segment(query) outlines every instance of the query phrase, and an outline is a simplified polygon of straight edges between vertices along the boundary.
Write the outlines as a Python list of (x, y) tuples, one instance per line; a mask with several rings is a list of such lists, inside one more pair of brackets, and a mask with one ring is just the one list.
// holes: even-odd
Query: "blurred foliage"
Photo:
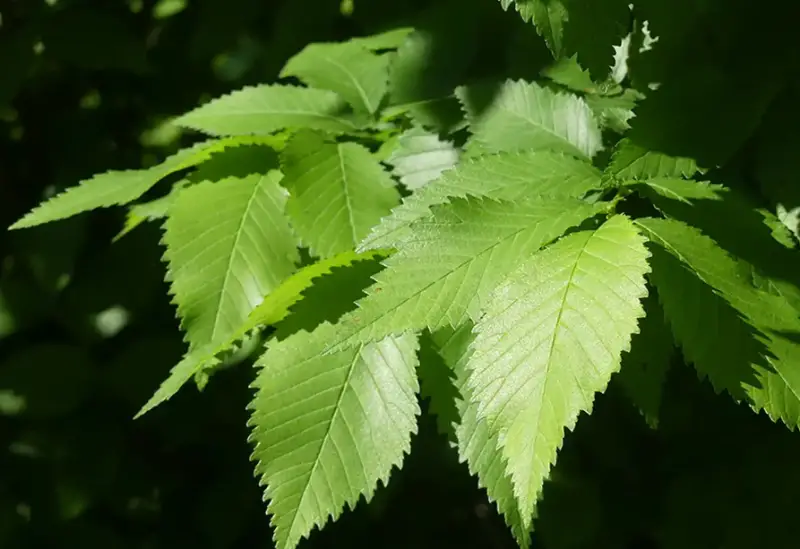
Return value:
[[(124, 211), (107, 210), (0, 237), (0, 548), (164, 548), (184, 545), (212, 549), (271, 547), (271, 534), (245, 440), (251, 369), (225, 368), (202, 393), (191, 388), (137, 422), (131, 419), (185, 349), (169, 302), (160, 255), (158, 224), (146, 224), (110, 245), (124, 222)], [(191, 140), (164, 122), (208, 99), (249, 84), (275, 81), (285, 61), (309, 43), (345, 39), (409, 25), (421, 30), (401, 46), (402, 60), (393, 70), (403, 85), (392, 87), (392, 104), (413, 103), (414, 117), (459, 140), (459, 105), (449, 95), (456, 86), (492, 77), (535, 78), (551, 60), (546, 44), (514, 13), (501, 11), (492, 0), (350, 0), (7, 0), (0, 7), (0, 226), (7, 227), (40, 200), (99, 171), (154, 164)], [(800, 437), (717, 395), (676, 356), (669, 371), (656, 429), (630, 405), (617, 380), (567, 439), (538, 511), (534, 547), (553, 549), (593, 548), (796, 547), (800, 483)], [(800, 159), (800, 80), (795, 7), (778, 3), (766, 10), (740, 0), (651, 0), (636, 4), (659, 37), (661, 48), (631, 48), (631, 84), (643, 92), (660, 85), (636, 113), (629, 138), (639, 146), (693, 158), (770, 210), (800, 208), (797, 176)], [(305, 541), (302, 547), (516, 547), (511, 535), (426, 411), (410, 455), (390, 486)], [(311, 311), (337, 292), (322, 286), (299, 305)], [(576, 81), (561, 74), (551, 85), (568, 87)], [(366, 264), (351, 276), (366, 280), (373, 266)], [(291, 316), (279, 330), (297, 330)]]

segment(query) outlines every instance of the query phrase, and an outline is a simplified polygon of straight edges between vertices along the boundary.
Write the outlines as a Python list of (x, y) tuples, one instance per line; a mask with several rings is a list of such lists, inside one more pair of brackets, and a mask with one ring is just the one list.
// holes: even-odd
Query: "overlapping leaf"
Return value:
[(690, 177), (701, 170), (693, 159), (684, 157), (673, 157), (661, 152), (649, 150), (627, 139), (623, 139), (617, 146), (606, 172), (612, 174), (621, 179), (637, 180), (654, 178), (685, 177)]
[(341, 97), (332, 91), (291, 86), (271, 85), (260, 85), (252, 87), (246, 87), (216, 99), (176, 119), (175, 124), (213, 135), (232, 135), (267, 134), (286, 128), (308, 128), (340, 133), (354, 130), (356, 126)]
[(649, 269), (643, 238), (628, 218), (615, 215), (595, 231), (583, 231), (567, 236), (525, 262), (498, 288), (475, 329), (476, 335), (468, 365), (468, 385), (473, 401), (478, 404), (478, 417), (487, 421), (491, 435), (499, 437), (499, 445), (508, 465), (524, 526), (529, 529), (534, 506), (562, 442), (565, 428), (573, 429), (580, 412), (590, 410), (596, 392), (604, 390), (612, 374), (619, 369), (621, 352), (629, 349), (631, 336), (644, 313), (640, 300), (647, 294), (644, 276)]
[(440, 140), (436, 134), (430, 133), (416, 126), (402, 134), (398, 139), (397, 146), (386, 161), (394, 168), (393, 172), (408, 189), (417, 189), (438, 178), (442, 172), (455, 166), (458, 161), (459, 153), (452, 143)]
[[(260, 143), (262, 138), (244, 138), (209, 140), (180, 151), (163, 162), (148, 169), (121, 171), (111, 171), (97, 175), (51, 198), (38, 206), (10, 227), (14, 229), (30, 227), (65, 218), (94, 209), (126, 204), (140, 197), (162, 179), (169, 175), (205, 162), (215, 153), (230, 147)], [(271, 141), (268, 137), (265, 144), (269, 145)]]
[(420, 220), (412, 226), (409, 238), (403, 242), (398, 252), (384, 262), (387, 268), (375, 276), (376, 283), (367, 290), (367, 296), (359, 302), (358, 309), (342, 318), (342, 339), (330, 343), (334, 346), (374, 340), (399, 330), (437, 329), (447, 325), (455, 327), (470, 318), (476, 319), (495, 285), (510, 271), (532, 253), (588, 218), (607, 208), (606, 203), (590, 204), (574, 199), (540, 199), (536, 198), (514, 203), (472, 199), (462, 199), (437, 207), (430, 219)]
[(417, 220), (429, 216), (431, 207), (446, 202), (452, 197), (464, 197), (471, 196), (513, 201), (535, 196), (561, 198), (580, 197), (590, 190), (601, 187), (601, 173), (589, 164), (566, 154), (546, 151), (527, 151), (523, 152), (508, 152), (462, 160), (456, 168), (443, 173), (441, 177), (406, 197), (401, 205), (393, 210), (391, 215), (383, 219), (360, 245), (360, 249), (385, 248), (396, 246), (408, 236), (410, 224)]
[(375, 54), (356, 42), (342, 43), (311, 43), (288, 61), (281, 72), (281, 76), (295, 76), (310, 86), (335, 92), (356, 110), (371, 114), (378, 110), (381, 100), (387, 91), (388, 79), (389, 56)]
[[(746, 398), (756, 410), (764, 409), (773, 420), (781, 419), (792, 429), (800, 424), (800, 346), (795, 342), (800, 329), (797, 312), (783, 296), (762, 292), (753, 286), (741, 263), (732, 258), (712, 240), (695, 229), (677, 220), (647, 219), (637, 220), (653, 243), (664, 251), (654, 255), (654, 280), (658, 287), (660, 298), (679, 343), (701, 373), (708, 376), (717, 389), (726, 389), (735, 399)], [(702, 318), (702, 331), (690, 330)]]
[(286, 199), (285, 190), (279, 186), (280, 172), (274, 170), (264, 174), (256, 174), (242, 178), (231, 178), (217, 182), (203, 182), (181, 191), (173, 206), (165, 227), (164, 242), (167, 248), (165, 256), (169, 263), (168, 277), (172, 283), (171, 288), (188, 340), (195, 347), (225, 339), (237, 329), (264, 297), (293, 272), (299, 259), (294, 238), (283, 211)]
[(592, 112), (583, 99), (566, 93), (552, 91), (537, 84), (520, 81), (506, 81), (496, 89), (485, 87), (461, 87), (456, 92), (467, 114), (473, 141), (471, 148), (481, 152), (509, 151), (527, 149), (542, 149), (559, 151), (587, 158), (591, 158), (602, 146), (600, 130)]
[(311, 334), (301, 332), (271, 346), (257, 364), (262, 368), (254, 384), (257, 394), (251, 405), (252, 415), (249, 424), (253, 430), (250, 438), (255, 444), (253, 459), (257, 461), (256, 472), (266, 486), (265, 494), (270, 500), (268, 510), (273, 516), (274, 537), (277, 549), (291, 549), (315, 528), (340, 515), (345, 505), (354, 506), (363, 494), (369, 501), (378, 481), (387, 482), (392, 468), (401, 464), (404, 454), (409, 451), (411, 434), (416, 430), (416, 417), (419, 413), (416, 395), (418, 390), (415, 372), (417, 343), (414, 335), (391, 336), (375, 343), (348, 348), (325, 355), (326, 342), (332, 338), (337, 327), (324, 323)]
[(252, 310), (245, 321), (223, 342), (213, 342), (191, 350), (170, 372), (169, 376), (137, 414), (137, 418), (174, 396), (181, 387), (197, 373), (215, 363), (218, 354), (231, 348), (250, 333), (260, 327), (277, 324), (288, 315), (291, 307), (303, 298), (303, 293), (320, 277), (330, 273), (332, 269), (349, 265), (355, 262), (369, 260), (387, 253), (380, 249), (359, 254), (349, 251), (304, 267), (287, 278), (274, 290), (266, 296), (260, 304)]
[(281, 162), (285, 176), (282, 183), (291, 193), (287, 206), (287, 211), (298, 234), (316, 255), (326, 257), (352, 249), (368, 234), (369, 230), (399, 202), (399, 196), (393, 181), (367, 149), (357, 143), (331, 143), (316, 133), (302, 132), (292, 139), (283, 152)]

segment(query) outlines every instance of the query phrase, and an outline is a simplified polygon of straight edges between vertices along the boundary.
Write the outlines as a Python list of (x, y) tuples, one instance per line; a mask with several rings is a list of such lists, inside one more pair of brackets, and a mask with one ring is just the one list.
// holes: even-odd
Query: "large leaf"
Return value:
[(99, 208), (125, 204), (136, 200), (162, 179), (171, 174), (200, 164), (210, 159), (213, 154), (235, 146), (263, 143), (267, 145), (272, 145), (272, 138), (245, 138), (209, 140), (180, 151), (163, 162), (148, 169), (123, 171), (111, 171), (97, 175), (51, 198), (31, 211), (11, 226), (11, 229), (30, 227), (57, 220), (67, 218), (80, 213)]
[(301, 332), (271, 346), (257, 364), (262, 368), (254, 384), (258, 392), (250, 407), (253, 411), (249, 424), (253, 429), (250, 440), (256, 443), (252, 458), (257, 460), (256, 472), (266, 486), (265, 495), (271, 500), (268, 510), (273, 516), (274, 538), (278, 549), (291, 549), (315, 527), (321, 527), (330, 518), (337, 519), (346, 504), (353, 508), (363, 494), (369, 502), (378, 481), (387, 482), (392, 468), (401, 464), (404, 454), (409, 451), (411, 434), (416, 431), (415, 417), (419, 414), (416, 394), (418, 390), (415, 372), (417, 343), (413, 334), (386, 338), (381, 341), (325, 354), (325, 343), (337, 328), (324, 323), (311, 334)]
[(247, 87), (216, 99), (176, 119), (175, 124), (213, 135), (230, 135), (267, 134), (286, 128), (309, 128), (341, 133), (356, 129), (352, 119), (348, 117), (346, 105), (336, 93), (330, 91), (291, 86), (269, 85), (261, 85), (253, 87)]
[(436, 329), (446, 326), (456, 327), (469, 318), (476, 319), (488, 301), (490, 292), (501, 279), (528, 256), (573, 227), (609, 206), (602, 203), (590, 204), (574, 199), (533, 198), (515, 203), (473, 199), (459, 199), (449, 204), (436, 207), (431, 218), (420, 220), (412, 226), (409, 238), (402, 243), (397, 253), (384, 262), (387, 268), (375, 276), (375, 284), (366, 290), (367, 296), (359, 302), (358, 309), (342, 318), (339, 324), (347, 324), (340, 333), (343, 339), (331, 345), (371, 341), (400, 330)]
[(310, 86), (335, 92), (356, 110), (371, 114), (377, 110), (387, 89), (388, 81), (388, 71), (390, 56), (374, 54), (357, 42), (310, 44), (288, 61), (281, 72), (281, 77), (295, 76)]
[(273, 170), (265, 174), (256, 174), (241, 178), (231, 178), (216, 182), (202, 182), (181, 191), (172, 207), (165, 228), (164, 242), (167, 248), (164, 256), (169, 262), (168, 278), (188, 340), (195, 347), (227, 338), (243, 323), (253, 309), (294, 270), (299, 258), (294, 238), (284, 213), (286, 193), (279, 185), (280, 172)]
[(800, 346), (796, 343), (800, 328), (797, 311), (783, 296), (764, 292), (754, 287), (741, 262), (734, 259), (714, 242), (696, 229), (678, 221), (646, 218), (636, 222), (663, 252), (654, 255), (654, 280), (676, 338), (688, 357), (702, 374), (707, 376), (718, 390), (725, 389), (736, 399), (745, 399), (757, 410), (764, 409), (773, 420), (781, 419), (792, 429), (800, 424)]
[(399, 202), (399, 195), (391, 178), (367, 149), (357, 143), (335, 143), (326, 141), (323, 136), (310, 132), (302, 132), (292, 139), (283, 152), (281, 162), (285, 176), (282, 183), (290, 192), (287, 211), (298, 234), (313, 253), (323, 258), (352, 249), (368, 234), (369, 230)]
[(291, 307), (303, 298), (303, 294), (318, 278), (328, 274), (335, 268), (349, 265), (355, 262), (368, 260), (387, 253), (381, 249), (358, 254), (349, 251), (304, 267), (287, 278), (273, 291), (267, 295), (259, 305), (253, 309), (244, 322), (223, 342), (213, 342), (192, 350), (172, 369), (169, 376), (137, 414), (137, 418), (174, 396), (181, 387), (196, 374), (202, 370), (215, 364), (217, 355), (232, 348), (239, 341), (244, 339), (253, 331), (263, 326), (275, 325), (288, 316)]
[(457, 93), (467, 114), (473, 141), (472, 149), (478, 152), (491, 152), (527, 149), (541, 149), (559, 151), (583, 157), (590, 158), (602, 148), (601, 134), (594, 116), (584, 100), (576, 96), (542, 87), (537, 84), (520, 81), (506, 81), (496, 89), (480, 86), (458, 88)]
[(394, 247), (408, 236), (410, 224), (417, 220), (429, 216), (431, 207), (446, 202), (452, 197), (464, 197), (471, 196), (513, 201), (532, 196), (547, 196), (561, 198), (580, 197), (590, 190), (601, 187), (601, 173), (587, 163), (565, 154), (546, 151), (526, 151), (522, 152), (509, 152), (462, 160), (456, 168), (443, 173), (441, 177), (406, 197), (401, 205), (393, 210), (391, 215), (383, 219), (372, 231), (359, 247), (363, 249)]
[(455, 166), (459, 158), (459, 151), (449, 142), (440, 140), (438, 136), (419, 127), (415, 127), (405, 132), (398, 138), (397, 145), (386, 162), (394, 167), (393, 172), (408, 189), (417, 189), (438, 178), (442, 172)]
[(647, 294), (644, 276), (649, 269), (644, 239), (627, 217), (615, 215), (595, 231), (582, 231), (568, 236), (528, 260), (500, 285), (475, 328), (476, 335), (468, 365), (468, 386), (478, 407), (478, 418), (487, 420), (491, 435), (499, 437), (499, 444), (506, 459), (525, 527), (529, 529), (534, 506), (564, 437), (564, 429), (573, 429), (581, 411), (590, 411), (595, 393), (605, 389), (612, 374), (619, 369), (621, 352), (629, 349), (631, 337), (644, 313), (640, 300)]

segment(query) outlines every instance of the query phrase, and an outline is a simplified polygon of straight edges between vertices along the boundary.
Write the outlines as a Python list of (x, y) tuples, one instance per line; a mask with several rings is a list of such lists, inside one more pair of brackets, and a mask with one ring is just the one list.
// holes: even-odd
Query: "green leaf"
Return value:
[(277, 85), (261, 85), (253, 87), (247, 87), (216, 99), (176, 119), (175, 124), (213, 135), (269, 134), (285, 128), (308, 128), (340, 133), (355, 130), (356, 126), (347, 112), (346, 105), (336, 93), (327, 90)]
[(114, 241), (118, 240), (146, 221), (152, 221), (166, 217), (169, 209), (175, 201), (180, 190), (186, 185), (187, 181), (183, 180), (175, 184), (169, 193), (159, 198), (146, 202), (132, 205), (128, 209), (125, 224), (122, 230), (114, 237)]
[(294, 76), (310, 86), (335, 92), (356, 110), (370, 114), (376, 113), (388, 86), (388, 71), (390, 56), (374, 54), (358, 43), (347, 42), (343, 43), (311, 43), (287, 62), (280, 74), (281, 77)]
[(394, 247), (408, 237), (411, 222), (430, 216), (430, 207), (447, 202), (452, 197), (464, 198), (471, 196), (513, 201), (533, 196), (550, 196), (556, 198), (577, 198), (602, 185), (600, 172), (587, 163), (562, 153), (543, 151), (526, 151), (497, 154), (462, 160), (454, 169), (444, 172), (440, 178), (415, 191), (376, 226), (361, 244), (359, 249), (386, 248)]
[(287, 211), (298, 234), (314, 254), (324, 258), (354, 248), (368, 234), (369, 230), (399, 202), (399, 195), (391, 178), (367, 149), (356, 143), (334, 143), (326, 141), (323, 136), (309, 132), (301, 132), (291, 140), (283, 152), (281, 162), (285, 176), (282, 183), (290, 192)]
[(525, 527), (514, 495), (510, 477), (506, 471), (506, 461), (499, 450), (497, 437), (490, 434), (487, 422), (477, 416), (478, 407), (473, 400), (467, 382), (467, 372), (465, 366), (470, 355), (469, 347), (474, 339), (472, 322), (466, 322), (456, 330), (444, 328), (433, 334), (433, 339), (439, 344), (439, 351), (445, 362), (455, 373), (456, 379), (454, 389), (456, 393), (461, 395), (457, 402), (458, 424), (456, 428), (456, 438), (460, 462), (466, 462), (471, 475), (477, 475), (479, 486), (486, 489), (489, 502), (496, 502), (497, 508), (511, 529), (520, 546), (524, 549), (530, 547), (530, 529)]
[(325, 347), (336, 327), (326, 323), (310, 334), (302, 332), (270, 347), (257, 364), (262, 368), (254, 384), (257, 394), (251, 405), (252, 415), (249, 424), (253, 429), (250, 439), (255, 445), (256, 473), (266, 487), (264, 495), (270, 499), (268, 510), (273, 516), (274, 538), (277, 549), (291, 549), (312, 530), (339, 516), (345, 504), (354, 507), (363, 493), (370, 500), (378, 481), (387, 483), (392, 468), (401, 464), (405, 453), (409, 451), (411, 434), (416, 431), (416, 417), (419, 413), (416, 394), (418, 390), (415, 372), (417, 341), (413, 334), (386, 338), (381, 341), (325, 354)]
[(412, 27), (400, 27), (381, 33), (368, 36), (351, 38), (350, 42), (358, 45), (372, 51), (396, 49), (400, 47), (414, 30)]
[(375, 284), (367, 290), (367, 297), (360, 301), (356, 310), (342, 318), (340, 324), (349, 324), (340, 333), (344, 339), (331, 343), (332, 347), (346, 341), (350, 344), (374, 340), (399, 330), (437, 329), (446, 326), (456, 327), (470, 318), (476, 319), (495, 285), (510, 271), (528, 256), (576, 225), (607, 208), (608, 204), (590, 204), (574, 199), (533, 198), (513, 203), (471, 199), (460, 199), (434, 209), (433, 215), (414, 224), (409, 237), (399, 248), (398, 252), (385, 261), (386, 269), (375, 276)]
[(181, 387), (198, 372), (217, 363), (216, 355), (232, 348), (237, 342), (246, 338), (248, 334), (262, 326), (275, 325), (288, 316), (291, 307), (303, 298), (303, 293), (320, 277), (330, 273), (333, 269), (361, 261), (366, 261), (387, 253), (383, 250), (373, 250), (359, 254), (349, 251), (304, 267), (287, 278), (273, 291), (267, 295), (259, 305), (248, 315), (247, 319), (226, 341), (211, 343), (190, 351), (171, 371), (169, 376), (137, 414), (136, 418), (140, 417), (160, 404), (174, 396)]
[[(445, 357), (447, 349), (451, 349), (454, 345), (458, 345), (458, 341), (450, 342), (458, 339), (457, 332), (450, 328), (444, 328), (430, 335), (425, 332), (420, 336), (420, 365), (418, 369), (418, 374), (420, 385), (420, 397), (428, 401), (427, 412), (435, 417), (438, 431), (450, 441), (455, 442), (455, 429), (459, 418), (457, 403), (460, 399), (460, 395), (454, 384), (454, 376), (453, 365)], [(469, 329), (465, 334), (469, 336)]]
[[(731, 257), (712, 240), (696, 229), (678, 221), (646, 218), (636, 222), (662, 251), (653, 255), (653, 276), (663, 305), (677, 340), (700, 373), (708, 377), (717, 390), (725, 389), (736, 399), (747, 399), (755, 410), (764, 410), (773, 420), (782, 419), (791, 429), (800, 425), (800, 348), (796, 341), (800, 328), (797, 311), (783, 296), (767, 293), (754, 287), (741, 262)], [(693, 326), (701, 327), (700, 331), (692, 330)]]
[(631, 335), (637, 331), (637, 321), (645, 314), (640, 301), (647, 294), (644, 276), (649, 270), (644, 239), (627, 217), (615, 215), (595, 231), (584, 231), (567, 236), (524, 263), (498, 287), (475, 329), (476, 336), (467, 366), (473, 402), (478, 403), (478, 418), (488, 422), (490, 433), (499, 437), (499, 445), (506, 459), (525, 528), (530, 528), (533, 509), (561, 445), (565, 428), (573, 429), (580, 413), (591, 409), (595, 393), (605, 389), (612, 374), (619, 370), (621, 353), (629, 349)]
[(284, 213), (286, 193), (278, 184), (281, 176), (277, 169), (264, 174), (256, 174), (243, 178), (231, 178), (216, 182), (202, 182), (181, 191), (172, 207), (165, 228), (164, 242), (167, 248), (164, 256), (169, 263), (168, 277), (188, 340), (195, 347), (226, 339), (241, 325), (260, 301), (294, 271), (299, 258), (294, 238)]
[(396, 148), (392, 152), (386, 162), (394, 167), (393, 172), (408, 189), (415, 190), (438, 178), (445, 171), (457, 165), (459, 154), (458, 149), (450, 142), (440, 140), (438, 136), (419, 127), (415, 127), (405, 132), (399, 137)]
[(508, 80), (497, 89), (478, 87), (459, 87), (456, 92), (466, 112), (472, 135), (472, 147), (481, 153), (527, 149), (542, 149), (559, 151), (589, 159), (602, 148), (600, 131), (591, 111), (583, 99), (566, 93), (556, 92), (533, 83)]
[[(639, 333), (633, 335), (630, 352), (623, 355), (621, 370), (617, 377), (627, 395), (640, 412), (650, 427), (656, 428), (658, 424), (664, 383), (674, 351), (673, 340), (665, 320), (665, 314), (655, 295), (652, 291), (644, 301), (645, 316), (639, 323)], [(651, 266), (656, 263), (651, 260)]]
[(637, 180), (655, 178), (684, 177), (689, 178), (701, 170), (693, 159), (684, 157), (673, 157), (657, 151), (651, 151), (633, 142), (629, 139), (623, 139), (618, 143), (606, 172), (622, 180)]
[(644, 96), (639, 92), (633, 89), (625, 89), (623, 92), (615, 95), (608, 95), (592, 94), (585, 97), (587, 103), (597, 119), (602, 129), (607, 128), (617, 133), (622, 134), (630, 129), (629, 121), (634, 118), (634, 110), (639, 102)]
[(10, 229), (26, 228), (65, 218), (94, 209), (129, 203), (140, 197), (163, 178), (171, 174), (200, 164), (210, 159), (214, 153), (220, 152), (229, 147), (258, 143), (271, 144), (273, 138), (227, 138), (229, 139), (209, 140), (180, 151), (160, 164), (144, 170), (112, 171), (97, 175), (74, 186), (42, 203), (11, 226)]

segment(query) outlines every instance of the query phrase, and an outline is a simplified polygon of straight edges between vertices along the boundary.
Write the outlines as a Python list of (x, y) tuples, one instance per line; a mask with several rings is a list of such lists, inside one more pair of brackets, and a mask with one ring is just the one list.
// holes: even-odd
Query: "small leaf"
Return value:
[[(210, 159), (213, 154), (229, 147), (262, 142), (261, 138), (228, 138), (230, 139), (209, 140), (180, 151), (167, 159), (162, 163), (145, 170), (111, 171), (97, 175), (74, 186), (42, 203), (11, 226), (10, 229), (26, 228), (65, 218), (94, 209), (129, 203), (140, 197), (163, 178), (171, 174), (197, 165)], [(270, 145), (271, 138), (265, 144)]]
[(165, 225), (166, 258), (169, 263), (168, 277), (188, 340), (196, 347), (226, 339), (240, 326), (261, 300), (293, 272), (299, 259), (293, 235), (283, 211), (286, 198), (285, 192), (278, 184), (280, 173), (274, 170), (262, 175), (257, 174), (242, 178), (231, 178), (217, 182), (203, 182), (180, 191)]
[(374, 54), (357, 43), (347, 42), (343, 43), (311, 43), (287, 62), (280, 74), (281, 77), (294, 76), (310, 86), (335, 92), (356, 110), (371, 114), (376, 112), (387, 90), (388, 78), (389, 56)]
[(611, 174), (620, 179), (637, 180), (655, 178), (684, 177), (689, 178), (701, 170), (693, 159), (682, 157), (673, 157), (660, 152), (648, 150), (636, 144), (629, 139), (623, 139), (618, 143), (606, 172)]
[(346, 105), (336, 93), (330, 91), (291, 86), (269, 85), (262, 85), (253, 87), (247, 87), (216, 99), (176, 119), (175, 124), (213, 135), (269, 134), (285, 128), (308, 128), (340, 133), (355, 130), (356, 126), (347, 113)]
[(589, 159), (602, 148), (600, 131), (591, 111), (582, 98), (565, 93), (556, 92), (533, 83), (521, 81), (506, 81), (496, 90), (473, 87), (461, 87), (456, 92), (467, 114), (474, 144), (481, 153), (530, 149), (559, 151)]
[(417, 342), (413, 334), (386, 338), (381, 341), (325, 354), (325, 343), (337, 328), (324, 324), (311, 334), (303, 332), (271, 346), (257, 363), (262, 369), (253, 385), (258, 391), (251, 405), (252, 415), (249, 424), (253, 429), (250, 440), (256, 444), (252, 457), (257, 461), (256, 471), (270, 501), (268, 510), (273, 516), (274, 538), (277, 549), (291, 549), (315, 528), (340, 515), (345, 505), (354, 507), (362, 494), (369, 501), (379, 481), (387, 484), (392, 468), (401, 464), (405, 453), (409, 452), (411, 434), (416, 431), (415, 419), (419, 412), (416, 395), (418, 388), (415, 374)]
[(400, 47), (414, 30), (414, 27), (400, 27), (381, 33), (363, 37), (355, 37), (350, 39), (350, 42), (358, 45), (372, 51), (396, 49)]
[(324, 258), (352, 249), (368, 234), (369, 230), (399, 202), (399, 195), (391, 178), (367, 149), (356, 143), (335, 143), (326, 141), (321, 135), (304, 131), (294, 137), (283, 152), (281, 162), (285, 176), (282, 183), (291, 193), (287, 206), (287, 212), (297, 233), (314, 254)]
[(496, 290), (475, 330), (476, 335), (467, 367), (469, 372), (468, 385), (478, 409), (478, 418), (488, 422), (490, 435), (498, 437), (526, 529), (530, 528), (533, 509), (561, 445), (565, 429), (573, 429), (580, 413), (591, 409), (595, 393), (605, 389), (612, 374), (619, 370), (621, 353), (630, 348), (631, 335), (637, 331), (637, 322), (644, 314), (640, 300), (647, 295), (644, 276), (649, 270), (644, 240), (628, 218), (615, 215), (597, 230), (573, 233), (526, 261)]
[(444, 171), (453, 167), (458, 163), (459, 153), (451, 142), (441, 141), (438, 136), (419, 127), (415, 127), (405, 132), (399, 137), (397, 145), (386, 162), (394, 167), (393, 172), (408, 189), (417, 189), (438, 178)]

